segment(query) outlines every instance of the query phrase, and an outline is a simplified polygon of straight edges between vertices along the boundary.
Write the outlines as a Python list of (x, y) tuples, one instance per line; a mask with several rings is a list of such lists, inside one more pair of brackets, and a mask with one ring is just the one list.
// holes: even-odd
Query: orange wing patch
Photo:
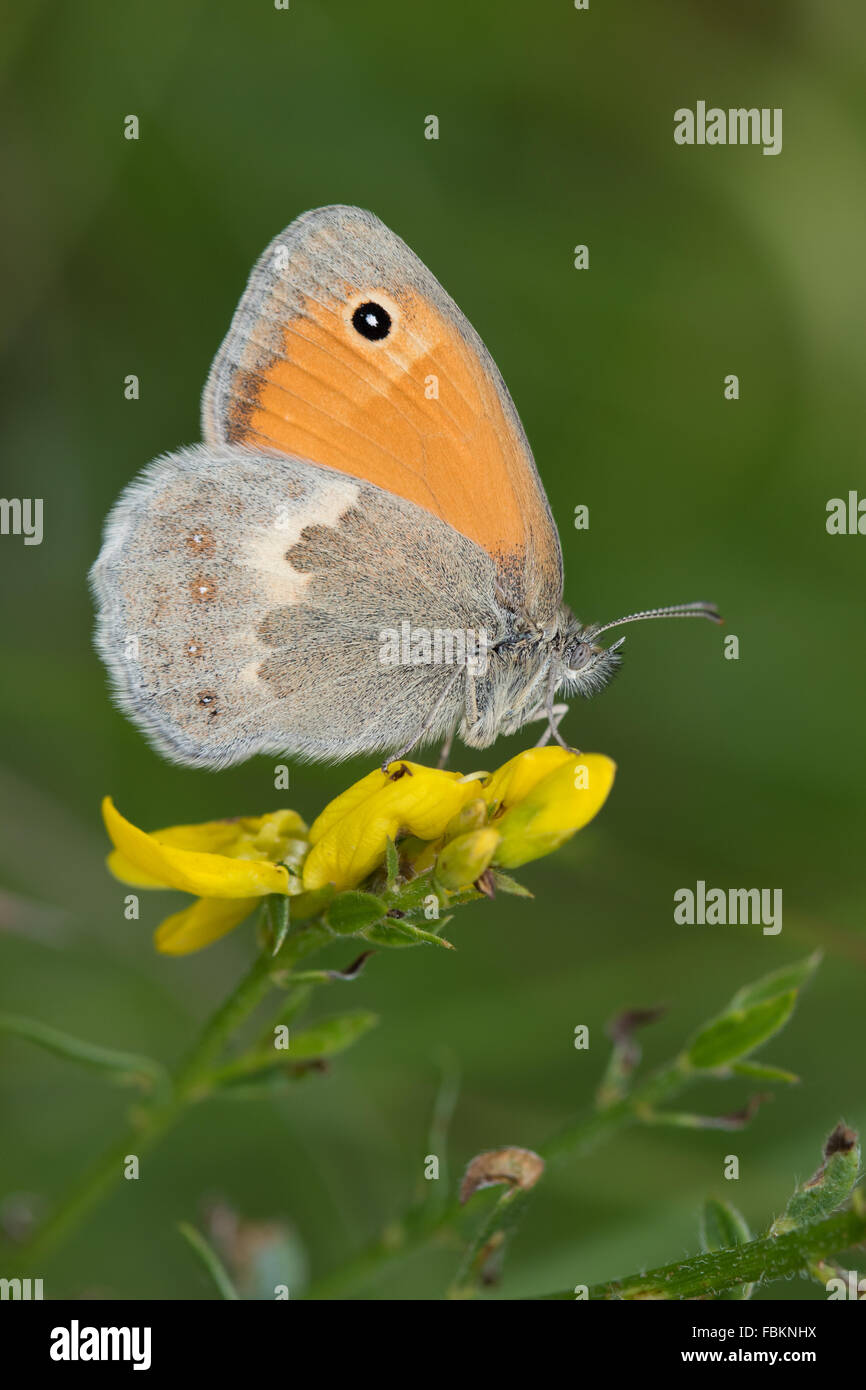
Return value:
[[(285, 351), (262, 364), (262, 369), (242, 373), (229, 423), (229, 440), (249, 447), (276, 448), (365, 479), (432, 512), (493, 553), (516, 555), (525, 549), (525, 527), (512, 479), (519, 461), (496, 426), (493, 394), (456, 334), (448, 341), (445, 325), (429, 307), (407, 297), (392, 318), (391, 334), (410, 340), (402, 353), (348, 332), (340, 317), (316, 304), (284, 328)], [(370, 300), (388, 307), (388, 296), (373, 289)]]
[(369, 481), (424, 508), (476, 542), (495, 559), (504, 590), (514, 605), (544, 622), (562, 598), (561, 559), (556, 532), (522, 427), (499, 374), (476, 334), (424, 265), (378, 220), (355, 209), (323, 209), (299, 219), (266, 252), (253, 275), (230, 332), (214, 364), (204, 399), (204, 438), (295, 455)]

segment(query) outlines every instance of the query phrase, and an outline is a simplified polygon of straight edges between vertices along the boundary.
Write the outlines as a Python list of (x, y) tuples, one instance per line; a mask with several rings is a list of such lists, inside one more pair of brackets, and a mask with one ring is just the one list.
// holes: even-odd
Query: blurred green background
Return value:
[[(866, 378), (866, 100), (866, 15), (842, 0), (714, 3), (637, 0), (578, 13), (569, 1), (481, 6), (293, 1), (290, 5), (153, 0), (148, 6), (21, 4), (6, 16), (2, 41), (5, 206), (3, 495), (45, 498), (44, 544), (2, 537), (2, 926), (1, 1005), (109, 1045), (174, 1059), (252, 957), (251, 924), (199, 956), (158, 959), (149, 937), (174, 898), (144, 896), (141, 922), (124, 921), (121, 890), (103, 871), (102, 793), (144, 827), (266, 810), (280, 802), (267, 759), (216, 775), (164, 765), (111, 704), (93, 648), (86, 575), (115, 495), (153, 455), (199, 438), (199, 392), (255, 257), (302, 210), (336, 200), (371, 207), (427, 261), (487, 341), (516, 399), (562, 534), (569, 601), (586, 620), (696, 597), (718, 601), (728, 628), (670, 623), (633, 629), (624, 674), (599, 700), (572, 708), (564, 732), (582, 747), (614, 756), (620, 773), (605, 812), (564, 851), (523, 873), (537, 898), (472, 905), (451, 927), (459, 951), (379, 952), (358, 982), (321, 993), (318, 1014), (363, 1006), (382, 1014), (379, 1029), (284, 1101), (202, 1107), (109, 1199), (44, 1271), (47, 1294), (195, 1299), (212, 1291), (175, 1229), (217, 1196), (248, 1218), (292, 1223), (319, 1277), (399, 1215), (418, 1190), (442, 1068), (458, 1066), (462, 1082), (449, 1147), (453, 1178), (479, 1148), (539, 1144), (589, 1103), (606, 1060), (603, 1023), (622, 1006), (668, 1002), (669, 1014), (645, 1035), (648, 1062), (661, 1061), (741, 983), (821, 946), (826, 962), (769, 1058), (802, 1074), (740, 1134), (640, 1130), (547, 1178), (508, 1258), (501, 1294), (513, 1297), (621, 1275), (695, 1251), (700, 1202), (709, 1193), (734, 1200), (757, 1228), (780, 1209), (838, 1118), (863, 1126), (864, 538), (826, 535), (826, 501), (862, 484), (862, 415)], [(20, 1041), (0, 1052), (3, 1119), (0, 1194), (34, 1194), (43, 1212), (123, 1124), (125, 1095)], [(753, 148), (681, 148), (673, 143), (673, 110), (696, 103), (784, 108), (784, 150), (774, 159)], [(701, 878), (712, 885), (783, 888), (784, 931), (674, 925), (673, 892)], [(427, 1250), (359, 1293), (400, 1298), (438, 1297), (456, 1267), (454, 1250)], [(372, 759), (336, 769), (294, 766), (290, 802), (309, 818)], [(694, 1107), (717, 1112), (741, 1105), (747, 1088), (729, 1082), (694, 1093)], [(800, 1282), (771, 1288), (774, 1297), (822, 1296)], [(527, 743), (501, 743), (480, 764), (492, 767)], [(590, 245), (590, 270), (572, 269), (574, 244)], [(739, 635), (740, 660), (723, 660), (724, 632)], [(573, 1049), (575, 1024), (590, 1025), (590, 1052)], [(723, 1158), (740, 1155), (740, 1181), (723, 1181)], [(723, 377), (739, 374), (740, 401), (723, 399)], [(126, 374), (141, 376), (141, 400), (124, 400)], [(122, 138), (128, 113), (141, 117), (138, 143)], [(590, 506), (590, 530), (573, 529), (576, 504)], [(439, 142), (423, 139), (429, 113), (440, 117)], [(458, 749), (453, 764), (470, 770), (480, 757)], [(348, 964), (351, 942), (324, 961)]]

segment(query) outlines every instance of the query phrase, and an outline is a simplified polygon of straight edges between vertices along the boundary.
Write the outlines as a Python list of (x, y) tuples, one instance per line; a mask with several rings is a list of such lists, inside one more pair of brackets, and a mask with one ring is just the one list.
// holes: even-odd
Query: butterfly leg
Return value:
[(441, 770), (445, 768), (449, 760), (456, 731), (456, 724), (448, 734), (440, 750), (439, 757), (437, 761), (437, 768)]
[(389, 765), (403, 758), (422, 741), (435, 722), (450, 693), (460, 676), (464, 674), (464, 667), (458, 666), (454, 674), (447, 684), (422, 727), (412, 738), (408, 743), (397, 752), (389, 756), (381, 765), (381, 770), (387, 774)]
[(548, 720), (548, 727), (537, 742), (535, 747), (545, 747), (552, 737), (555, 738), (559, 745), (572, 751), (559, 734), (558, 727), (563, 717), (568, 711), (568, 704), (558, 704), (552, 706), (549, 710), (545, 709), (534, 713), (527, 722), (542, 718)]
[(575, 751), (564, 740), (559, 732), (559, 725), (568, 709), (568, 704), (554, 704), (556, 688), (555, 673), (551, 671), (548, 681), (545, 703), (536, 707), (530, 714), (526, 722), (533, 721), (545, 717), (548, 726), (535, 746), (544, 748), (552, 737), (559, 746), (568, 751)]

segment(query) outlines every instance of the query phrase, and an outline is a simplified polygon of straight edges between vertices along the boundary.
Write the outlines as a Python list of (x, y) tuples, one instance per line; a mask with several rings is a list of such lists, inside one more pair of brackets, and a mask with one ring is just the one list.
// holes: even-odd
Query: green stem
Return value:
[(501, 1248), (508, 1234), (516, 1228), (530, 1199), (531, 1189), (516, 1187), (504, 1193), (483, 1222), (469, 1244), (447, 1297), (454, 1299), (472, 1297), (482, 1275), (485, 1262), (496, 1249), (501, 1258)]
[(4, 1013), (0, 1017), (0, 1033), (23, 1038), (55, 1054), (106, 1073), (121, 1082), (134, 1082), (154, 1093), (164, 1091), (168, 1082), (168, 1074), (162, 1065), (151, 1058), (102, 1047), (74, 1037), (37, 1020)]
[(548, 1163), (557, 1162), (566, 1157), (579, 1157), (622, 1130), (638, 1123), (657, 1123), (656, 1112), (658, 1105), (678, 1094), (695, 1078), (684, 1054), (680, 1055), (658, 1070), (626, 1096), (584, 1118), (567, 1126), (550, 1140), (539, 1152)]
[[(741, 1285), (784, 1278), (808, 1271), (815, 1262), (828, 1258), (866, 1242), (866, 1207), (855, 1206), (777, 1237), (765, 1237), (731, 1248), (704, 1253), (691, 1259), (660, 1267), (643, 1274), (590, 1287), (587, 1294), (590, 1300), (662, 1299), (691, 1299), (715, 1296)], [(574, 1289), (546, 1296), (554, 1300), (575, 1300)]]
[(15, 1250), (15, 1261), (32, 1270), (79, 1225), (90, 1210), (122, 1179), (125, 1158), (132, 1153), (140, 1158), (179, 1120), (191, 1104), (208, 1094), (207, 1078), (214, 1062), (231, 1038), (273, 986), (275, 973), (283, 977), (292, 964), (324, 946), (332, 937), (326, 929), (313, 923), (290, 934), (276, 958), (268, 951), (262, 954), (205, 1026), (197, 1040), (172, 1076), (169, 1097), (138, 1109), (135, 1120), (121, 1140), (113, 1144), (85, 1174), (31, 1240)]
[(187, 1222), (180, 1222), (178, 1228), (210, 1275), (221, 1297), (226, 1300), (235, 1301), (239, 1300), (239, 1295), (221, 1260), (213, 1249), (197, 1229)]
[(235, 1031), (255, 1009), (271, 988), (275, 960), (267, 950), (257, 960), (229, 997), (211, 1018), (174, 1076), (174, 1107), (181, 1106), (192, 1100), (200, 1099), (207, 1091), (206, 1079), (214, 1063)]

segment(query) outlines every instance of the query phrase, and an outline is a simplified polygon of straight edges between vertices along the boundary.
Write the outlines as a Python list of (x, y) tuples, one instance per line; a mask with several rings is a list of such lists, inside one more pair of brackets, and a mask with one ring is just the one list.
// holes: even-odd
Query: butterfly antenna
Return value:
[(717, 623), (724, 622), (715, 605), (704, 602), (675, 605), (637, 612), (600, 626), (592, 626), (587, 629), (587, 635), (593, 639), (605, 631), (618, 626), (640, 620), (670, 617), (703, 617)]

